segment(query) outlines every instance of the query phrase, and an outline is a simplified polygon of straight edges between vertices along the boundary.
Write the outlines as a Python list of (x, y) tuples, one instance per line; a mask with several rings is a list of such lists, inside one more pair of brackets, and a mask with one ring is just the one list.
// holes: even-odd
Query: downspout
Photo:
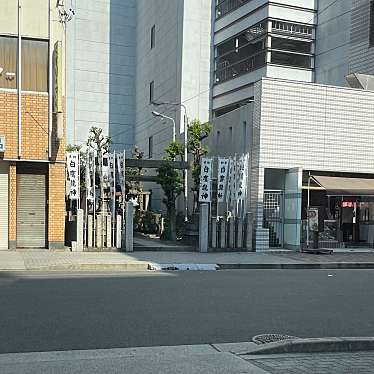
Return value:
[(53, 118), (52, 115), (52, 92), (53, 88), (52, 83), (52, 60), (53, 56), (52, 39), (51, 20), (52, 22), (51, 15), (51, 5), (49, 0), (49, 36), (49, 48), (48, 71), (48, 159), (51, 160), (52, 156), (52, 122)]
[(22, 53), (21, 46), (22, 48), (21, 27), (21, 7), (20, 0), (18, 0), (18, 58), (17, 70), (18, 105), (18, 159), (21, 159), (22, 155), (22, 95)]

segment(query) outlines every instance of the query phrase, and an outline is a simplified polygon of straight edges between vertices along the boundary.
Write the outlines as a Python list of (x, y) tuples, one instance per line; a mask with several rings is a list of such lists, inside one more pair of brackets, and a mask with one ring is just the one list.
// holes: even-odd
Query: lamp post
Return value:
[(155, 111), (152, 111), (152, 115), (155, 117), (161, 118), (163, 119), (167, 119), (171, 121), (172, 121), (173, 125), (173, 140), (175, 143), (176, 139), (176, 127), (175, 120), (171, 117), (165, 115)]
[[(187, 165), (188, 159), (188, 121), (187, 110), (186, 106), (182, 103), (168, 102), (153, 102), (153, 105), (157, 106), (166, 105), (175, 106), (183, 108), (185, 113), (184, 114), (184, 160)], [(188, 222), (188, 170), (187, 167), (184, 171), (184, 193), (185, 213), (185, 222)]]

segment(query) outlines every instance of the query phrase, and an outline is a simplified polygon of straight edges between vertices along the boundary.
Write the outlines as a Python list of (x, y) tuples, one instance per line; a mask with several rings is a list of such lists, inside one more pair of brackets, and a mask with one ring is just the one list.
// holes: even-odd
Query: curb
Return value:
[(328, 270), (341, 269), (374, 269), (374, 262), (367, 263), (361, 262), (356, 263), (348, 262), (342, 262), (340, 263), (313, 263), (309, 264), (305, 263), (290, 263), (278, 264), (280, 263), (266, 264), (262, 263), (260, 264), (218, 264), (220, 270), (240, 270), (251, 269), (255, 270), (268, 269), (268, 270), (275, 269), (322, 269)]
[(249, 351), (236, 353), (239, 355), (258, 355), (298, 353), (344, 352), (363, 351), (370, 351), (374, 350), (374, 337), (348, 337), (336, 338), (330, 337), (332, 338), (319, 338), (297, 339), (293, 339), (270, 343), (251, 348)]
[(147, 271), (149, 265), (147, 261), (143, 263), (132, 263), (110, 264), (74, 264), (58, 265), (54, 265), (34, 267), (30, 267), (25, 270), (29, 270), (36, 271), (34, 270), (43, 271), (71, 271), (88, 270), (86, 271), (93, 270), (100, 270), (104, 271), (107, 270), (130, 271)]

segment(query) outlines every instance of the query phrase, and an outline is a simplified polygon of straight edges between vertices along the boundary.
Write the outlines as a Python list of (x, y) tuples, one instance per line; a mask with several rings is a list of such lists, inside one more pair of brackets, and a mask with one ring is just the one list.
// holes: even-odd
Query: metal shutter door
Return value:
[(0, 250), (4, 250), (8, 249), (8, 191), (8, 165), (2, 165), (0, 160)]
[(46, 242), (46, 175), (24, 174), (17, 174), (17, 247), (22, 248), (45, 248)]

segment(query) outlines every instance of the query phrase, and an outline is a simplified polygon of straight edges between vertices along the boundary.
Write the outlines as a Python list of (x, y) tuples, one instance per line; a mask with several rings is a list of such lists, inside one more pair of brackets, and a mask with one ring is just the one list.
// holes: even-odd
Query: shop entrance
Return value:
[(319, 248), (333, 248), (348, 247), (352, 248), (369, 247), (373, 247), (374, 239), (374, 179), (360, 178), (353, 178), (322, 176), (312, 176), (308, 188), (303, 187), (303, 241), (304, 247), (307, 242), (307, 236), (309, 231), (309, 242), (312, 242), (313, 229), (307, 219), (308, 203), (308, 195), (309, 197), (309, 209), (318, 210), (318, 221), (319, 243)]

